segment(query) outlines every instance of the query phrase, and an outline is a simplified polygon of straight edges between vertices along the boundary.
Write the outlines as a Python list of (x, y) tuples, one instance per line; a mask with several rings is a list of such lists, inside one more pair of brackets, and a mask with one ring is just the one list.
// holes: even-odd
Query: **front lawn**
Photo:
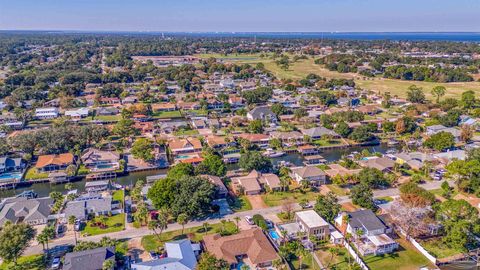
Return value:
[(20, 269), (39, 270), (46, 269), (44, 260), (43, 259), (43, 255), (32, 255), (28, 256), (23, 256), (18, 259), (17, 264), (18, 264), (16, 268), (15, 267), (13, 263), (14, 262), (10, 263), (3, 262), (0, 266), (0, 270)]
[(233, 211), (238, 212), (250, 210), (252, 209), (252, 206), (250, 202), (247, 197), (242, 195), (237, 197), (229, 196), (227, 199), (227, 201), (230, 207)]
[(175, 131), (174, 134), (176, 136), (188, 136), (197, 135), (199, 134), (198, 130), (182, 129)]
[(339, 185), (333, 184), (328, 184), (330, 185), (326, 185), (330, 190), (330, 191), (334, 193), (338, 196), (345, 196), (349, 194), (349, 193), (348, 189), (340, 187)]
[(204, 227), (200, 226), (191, 228), (185, 228), (183, 235), (181, 230), (177, 230), (173, 231), (165, 232), (160, 235), (160, 239), (155, 235), (147, 235), (142, 238), (141, 243), (143, 247), (146, 251), (154, 251), (163, 246), (165, 242), (183, 239), (189, 237), (193, 241), (200, 241), (205, 234), (220, 233), (226, 235), (230, 235), (237, 232), (236, 224), (231, 221), (225, 223), (225, 227), (220, 223), (213, 224), (209, 224), (207, 228), (207, 232), (204, 231)]
[(27, 172), (25, 176), (25, 179), (28, 180), (43, 179), (48, 178), (49, 173), (45, 172), (39, 172), (36, 167), (31, 167)]
[(263, 200), (267, 206), (272, 207), (278, 206), (283, 204), (285, 201), (289, 199), (293, 199), (297, 202), (304, 201), (302, 200), (312, 201), (316, 200), (317, 196), (321, 193), (310, 191), (302, 192), (297, 189), (297, 190), (292, 191), (280, 192), (271, 192), (264, 194), (261, 195)]
[(104, 228), (99, 227), (101, 226), (95, 226), (95, 223), (103, 222), (102, 220), (102, 216), (96, 217), (93, 219), (87, 222), (87, 224), (84, 229), (83, 234), (92, 235), (96, 235), (103, 234), (120, 231), (124, 230), (125, 226), (125, 215), (126, 214), (122, 213), (120, 214), (114, 215), (110, 217), (104, 216), (107, 218), (105, 222), (106, 227)]
[(455, 255), (462, 253), (462, 251), (451, 248), (444, 244), (441, 238), (433, 238), (435, 239), (424, 240), (419, 242), (423, 248), (429, 252), (432, 255), (438, 259), (449, 257)]
[(121, 115), (97, 115), (93, 118), (96, 120), (98, 120), (108, 122), (116, 122), (120, 120), (121, 119)]
[(291, 269), (295, 270), (300, 269), (320, 269), (320, 268), (316, 262), (311, 254), (312, 253), (307, 253), (307, 254), (304, 258), (303, 257), (301, 262), (302, 264), (300, 268), (300, 260), (297, 258), (294, 259), (288, 262), (291, 268)]
[(391, 254), (387, 254), (380, 256), (367, 256), (363, 258), (364, 261), (371, 270), (379, 270), (392, 269), (393, 265), (397, 270), (414, 270), (418, 269), (423, 266), (433, 267), (429, 260), (416, 250), (415, 247), (406, 240), (402, 238), (398, 238), (400, 239), (395, 239), (400, 245), (398, 250)]

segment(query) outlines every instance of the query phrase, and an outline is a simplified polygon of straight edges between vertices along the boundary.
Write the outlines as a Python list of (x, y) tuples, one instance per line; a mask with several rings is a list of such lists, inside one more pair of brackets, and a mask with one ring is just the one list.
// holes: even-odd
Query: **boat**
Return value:
[(280, 157), (286, 154), (284, 153), (286, 152), (278, 151), (274, 151), (273, 149), (269, 148), (263, 153), (264, 156), (272, 158)]
[(395, 146), (399, 144), (400, 143), (396, 140), (389, 140), (387, 143), (388, 146)]

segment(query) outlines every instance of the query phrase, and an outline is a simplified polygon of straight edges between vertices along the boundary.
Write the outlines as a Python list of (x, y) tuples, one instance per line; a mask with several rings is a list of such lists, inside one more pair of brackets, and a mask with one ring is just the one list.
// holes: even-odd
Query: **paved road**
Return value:
[[(185, 225), (185, 228), (197, 227), (202, 225), (205, 221), (211, 224), (219, 223), (221, 219), (233, 220), (233, 218), (237, 216), (243, 218), (246, 216), (252, 216), (256, 214), (265, 215), (277, 214), (283, 211), (281, 206), (267, 208), (250, 210), (231, 214), (220, 217), (212, 217), (208, 219), (199, 221), (192, 221)], [(154, 233), (146, 227), (138, 228), (127, 226), (125, 230), (118, 232), (93, 236), (81, 237), (77, 239), (84, 241), (98, 241), (105, 236), (116, 239), (128, 239), (137, 238)], [(379, 190), (374, 191), (374, 198), (390, 196), (398, 196), (399, 192), (398, 188), (389, 188), (391, 189)], [(73, 236), (68, 237), (67, 236), (53, 240), (49, 245), (50, 249), (55, 246), (70, 244), (73, 245), (75, 241)], [(25, 251), (25, 255), (38, 254), (42, 253), (42, 245), (32, 245)], [(442, 180), (419, 185), (428, 190), (439, 189), (441, 186)], [(182, 228), (179, 224), (175, 223), (169, 225), (165, 232), (169, 231), (178, 230)], [(338, 198), (340, 203), (345, 203), (351, 201), (348, 196), (342, 196)], [(297, 203), (294, 207), (296, 211), (301, 208)]]

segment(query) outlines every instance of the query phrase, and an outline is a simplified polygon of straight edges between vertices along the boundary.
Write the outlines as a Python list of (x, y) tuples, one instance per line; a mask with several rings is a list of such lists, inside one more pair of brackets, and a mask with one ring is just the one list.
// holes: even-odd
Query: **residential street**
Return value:
[[(242, 217), (242, 221), (245, 216), (252, 216), (256, 214), (265, 215), (274, 215), (282, 212), (282, 206), (274, 207), (245, 211), (223, 216), (224, 217), (213, 217), (205, 220), (195, 221), (190, 221), (184, 228), (188, 228), (200, 226), (205, 222), (212, 224), (219, 223), (221, 219), (232, 220), (236, 216)], [(105, 236), (116, 239), (126, 239), (139, 238), (154, 233), (146, 227), (138, 228), (138, 229), (127, 225), (125, 230), (118, 232), (93, 236), (83, 237), (77, 238), (82, 241), (98, 241)], [(61, 245), (74, 244), (75, 241), (73, 235), (70, 235), (59, 239), (55, 239), (48, 244), (50, 248)], [(374, 197), (376, 198), (390, 196), (398, 196), (399, 192), (398, 188), (389, 188), (391, 189), (379, 190), (374, 191)], [(430, 182), (420, 185), (422, 187), (428, 190), (440, 189), (442, 181), (436, 181), (434, 182)], [(42, 245), (35, 245), (30, 247), (26, 250), (25, 255), (38, 254), (42, 252)], [(170, 231), (178, 230), (182, 228), (180, 224), (175, 223), (169, 225), (165, 232)], [(348, 196), (341, 196), (339, 199), (339, 203), (344, 203), (352, 201)], [(301, 209), (299, 205), (295, 203), (295, 210)], [(453, 182), (450, 183), (452, 186)]]

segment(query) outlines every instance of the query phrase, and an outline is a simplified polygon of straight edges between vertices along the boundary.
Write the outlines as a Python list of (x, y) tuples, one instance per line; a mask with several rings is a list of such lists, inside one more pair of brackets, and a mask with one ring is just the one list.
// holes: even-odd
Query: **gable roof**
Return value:
[(184, 239), (182, 240), (174, 241), (165, 243), (165, 247), (168, 257), (150, 261), (137, 263), (132, 265), (132, 269), (137, 270), (192, 270), (196, 267), (197, 261), (195, 255), (192, 248), (192, 244), (189, 239)]
[(325, 175), (325, 172), (315, 166), (303, 166), (305, 167), (301, 167), (293, 168), (291, 169), (293, 173), (295, 173), (301, 177), (304, 178), (309, 177), (313, 177), (318, 176)]
[(196, 138), (190, 137), (191, 138), (186, 138), (180, 139), (182, 138), (176, 138), (169, 141), (168, 145), (172, 151), (173, 150), (181, 149), (185, 148), (202, 149), (202, 146), (200, 140)]
[(306, 129), (302, 130), (302, 133), (310, 137), (320, 137), (326, 135), (335, 136), (339, 136), (337, 133), (331, 130), (324, 127), (313, 127), (315, 128)]
[(204, 242), (206, 250), (218, 258), (221, 258), (232, 264), (237, 262), (236, 256), (241, 255), (246, 255), (252, 263), (256, 264), (273, 261), (279, 257), (267, 238), (260, 228), (254, 228), (248, 230), (242, 231), (237, 234), (223, 237), (218, 234), (206, 235), (204, 238)]
[(365, 210), (360, 210), (353, 212), (349, 212), (350, 219), (349, 223), (351, 227), (356, 228), (362, 228), (368, 231), (380, 230), (381, 229), (385, 231), (386, 227), (382, 221), (369, 209), (363, 209)]
[(114, 260), (115, 254), (115, 247), (100, 247), (93, 249), (76, 252), (66, 253), (63, 268), (65, 270), (95, 270), (102, 269), (104, 260)]
[(51, 210), (50, 205), (54, 204), (53, 203), (53, 199), (47, 197), (35, 199), (29, 199), (24, 197), (20, 197), (6, 200), (3, 207), (0, 212), (0, 226), (4, 224), (8, 219), (14, 223), (22, 220), (26, 222), (42, 219), (47, 219), (50, 214)]
[(81, 159), (84, 164), (95, 163), (99, 161), (106, 160), (120, 160), (120, 156), (117, 152), (98, 150), (100, 149), (98, 149), (91, 148), (84, 152), (84, 153), (81, 157)]

